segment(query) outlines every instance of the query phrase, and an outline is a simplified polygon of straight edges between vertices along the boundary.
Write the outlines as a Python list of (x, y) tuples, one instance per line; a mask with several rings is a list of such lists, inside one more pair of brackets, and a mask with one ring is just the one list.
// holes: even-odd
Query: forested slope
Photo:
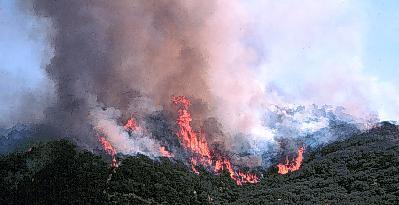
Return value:
[(115, 170), (111, 169), (108, 162), (101, 157), (85, 151), (77, 151), (75, 145), (64, 140), (38, 144), (28, 151), (8, 154), (0, 157), (0, 204), (83, 204), (146, 204), (304, 204), (399, 204), (399, 132), (397, 127), (388, 123), (383, 124), (369, 131), (342, 141), (333, 143), (315, 150), (307, 150), (302, 168), (298, 171), (284, 175), (278, 175), (274, 166), (257, 174), (264, 175), (260, 183), (237, 187), (226, 173), (219, 176), (212, 175), (203, 170), (199, 176), (194, 174), (183, 164), (166, 158), (153, 160), (141, 155), (134, 157), (123, 157), (121, 165)]

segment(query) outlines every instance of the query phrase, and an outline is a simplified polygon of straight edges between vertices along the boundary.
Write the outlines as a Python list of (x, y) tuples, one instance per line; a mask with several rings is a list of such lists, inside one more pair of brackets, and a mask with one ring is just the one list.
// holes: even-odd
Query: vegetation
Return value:
[(386, 122), (383, 125), (369, 131), (315, 150), (306, 152), (304, 164), (300, 170), (286, 175), (278, 175), (275, 166), (262, 172), (263, 177), (260, 183), (237, 187), (226, 172), (216, 177), (202, 169), (199, 176), (192, 173), (184, 164), (165, 158), (157, 160), (152, 160), (142, 155), (124, 158), (121, 165), (115, 170), (101, 157), (85, 151), (77, 151), (73, 144), (64, 140), (40, 144), (25, 152), (17, 152), (6, 155), (0, 156), (0, 204), (185, 204), (399, 204), (399, 131), (397, 127)]

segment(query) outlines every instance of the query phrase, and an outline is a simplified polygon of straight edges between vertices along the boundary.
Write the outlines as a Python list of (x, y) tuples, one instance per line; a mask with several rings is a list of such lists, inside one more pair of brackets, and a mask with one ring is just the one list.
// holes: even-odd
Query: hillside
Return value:
[(313, 150), (307, 150), (302, 168), (298, 171), (284, 175), (278, 175), (275, 166), (261, 172), (263, 177), (260, 183), (237, 187), (226, 173), (218, 177), (201, 170), (200, 176), (193, 174), (184, 164), (164, 158), (154, 161), (142, 155), (124, 158), (121, 165), (115, 170), (111, 169), (108, 161), (99, 156), (86, 151), (78, 151), (72, 143), (64, 140), (35, 145), (31, 150), (24, 152), (17, 152), (0, 156), (0, 173), (2, 177), (0, 183), (0, 204), (80, 204), (84, 202), (92, 204), (248, 204), (399, 204), (399, 131), (397, 127), (388, 123), (383, 124), (369, 131), (338, 142)]

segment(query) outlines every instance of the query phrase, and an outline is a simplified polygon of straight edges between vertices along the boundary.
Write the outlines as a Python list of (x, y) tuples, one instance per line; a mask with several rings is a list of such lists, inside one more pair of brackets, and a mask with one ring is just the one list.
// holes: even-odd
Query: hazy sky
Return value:
[[(35, 103), (34, 97), (40, 98), (43, 93), (48, 89), (42, 89), (46, 79), (44, 66), (49, 60), (50, 47), (45, 39), (46, 34), (44, 27), (44, 21), (40, 21), (35, 17), (30, 16), (22, 12), (14, 0), (0, 0), (0, 117), (0, 125), (5, 121), (14, 123), (13, 111), (19, 108), (21, 101), (30, 95), (33, 104)], [(28, 118), (33, 113), (26, 113)], [(37, 108), (35, 105), (32, 105), (32, 110)]]
[(382, 79), (392, 81), (397, 86), (399, 86), (399, 42), (399, 1), (394, 0), (376, 1), (369, 0), (362, 2), (367, 15), (365, 20), (369, 31), (365, 33), (364, 40), (364, 66), (367, 71), (381, 78)]
[[(9, 117), (19, 103), (19, 96), (25, 93), (34, 93), (34, 91), (41, 88), (43, 82), (46, 78), (43, 68), (48, 61), (51, 55), (51, 49), (46, 40), (46, 32), (45, 26), (49, 26), (43, 20), (29, 15), (21, 11), (17, 6), (14, 0), (0, 0), (0, 115), (4, 118)], [(344, 14), (330, 21), (336, 23), (344, 22), (348, 19), (357, 19), (348, 26), (361, 27), (359, 42), (361, 50), (360, 55), (363, 72), (382, 82), (387, 82), (394, 86), (395, 91), (399, 89), (399, 67), (399, 1), (394, 0), (376, 1), (369, 0), (345, 1), (334, 1), (336, 2), (345, 2), (351, 6)], [(299, 1), (281, 1), (289, 8), (286, 12), (296, 11), (295, 7), (290, 8), (290, 3)], [(254, 7), (258, 7), (257, 1), (248, 1)], [(307, 8), (318, 10), (316, 3), (314, 9), (311, 4)], [(320, 46), (317, 50), (323, 53), (324, 46)], [(333, 45), (340, 47), (344, 50), (347, 45)], [(308, 62), (304, 60), (301, 64), (307, 65)], [(277, 33), (273, 37), (277, 38), (281, 35)], [(253, 44), (257, 44), (250, 39), (246, 39)], [(351, 12), (350, 8), (354, 8), (355, 12)], [(331, 55), (339, 56), (339, 54), (332, 53)], [(260, 3), (261, 7), (266, 5)], [(265, 12), (266, 20), (268, 16)], [(275, 31), (285, 31), (284, 29)], [(326, 57), (321, 54), (321, 58)], [(322, 19), (323, 13), (320, 13)]]

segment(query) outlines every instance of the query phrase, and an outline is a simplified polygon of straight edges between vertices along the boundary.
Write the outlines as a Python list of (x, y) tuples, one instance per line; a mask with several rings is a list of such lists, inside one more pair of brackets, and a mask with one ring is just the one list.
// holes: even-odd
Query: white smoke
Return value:
[(98, 103), (95, 97), (91, 96), (90, 98), (91, 110), (90, 108), (89, 118), (92, 124), (99, 134), (106, 138), (119, 153), (134, 155), (139, 154), (144, 154), (151, 157), (157, 157), (161, 156), (159, 151), (160, 145), (158, 142), (151, 138), (150, 134), (142, 131), (144, 130), (140, 130), (130, 134), (127, 131), (119, 122), (122, 113), (118, 110), (114, 108), (110, 107), (107, 108), (102, 105)]
[[(258, 81), (263, 82), (264, 86), (275, 92), (285, 103), (280, 101), (275, 103), (282, 106), (286, 104), (309, 105), (311, 104), (341, 106), (345, 107), (346, 111), (357, 118), (367, 120), (376, 113), (381, 120), (396, 120), (399, 113), (399, 90), (391, 84), (380, 80), (364, 72), (362, 63), (363, 53), (364, 36), (366, 32), (365, 15), (362, 7), (351, 1), (294, 1), (289, 3), (278, 1), (252, 1), (245, 6), (250, 9), (253, 32), (248, 36), (259, 57), (259, 64), (255, 67)], [(277, 97), (266, 92), (266, 97)]]
[[(354, 129), (362, 130), (381, 120), (395, 120), (399, 114), (399, 90), (391, 84), (380, 80), (373, 76), (367, 74), (362, 65), (364, 36), (366, 30), (365, 17), (362, 8), (350, 1), (295, 1), (291, 2), (277, 1), (240, 1), (238, 2), (224, 2), (223, 6), (216, 3), (214, 14), (207, 19), (209, 33), (211, 41), (204, 43), (209, 50), (209, 63), (212, 72), (208, 73), (208, 80), (213, 98), (214, 112), (223, 125), (228, 136), (226, 140), (231, 142), (235, 140), (238, 133), (246, 133), (242, 137), (250, 143), (251, 150), (256, 154), (266, 150), (268, 145), (275, 144), (275, 140), (281, 137), (296, 139), (310, 135), (318, 137), (316, 145), (329, 142), (339, 137), (329, 127), (336, 121), (354, 124)], [(293, 114), (283, 113), (288, 109), (292, 109), (303, 105), (303, 109)], [(281, 119), (270, 122), (272, 115), (279, 115)], [(328, 114), (320, 115), (314, 112), (321, 109)]]

